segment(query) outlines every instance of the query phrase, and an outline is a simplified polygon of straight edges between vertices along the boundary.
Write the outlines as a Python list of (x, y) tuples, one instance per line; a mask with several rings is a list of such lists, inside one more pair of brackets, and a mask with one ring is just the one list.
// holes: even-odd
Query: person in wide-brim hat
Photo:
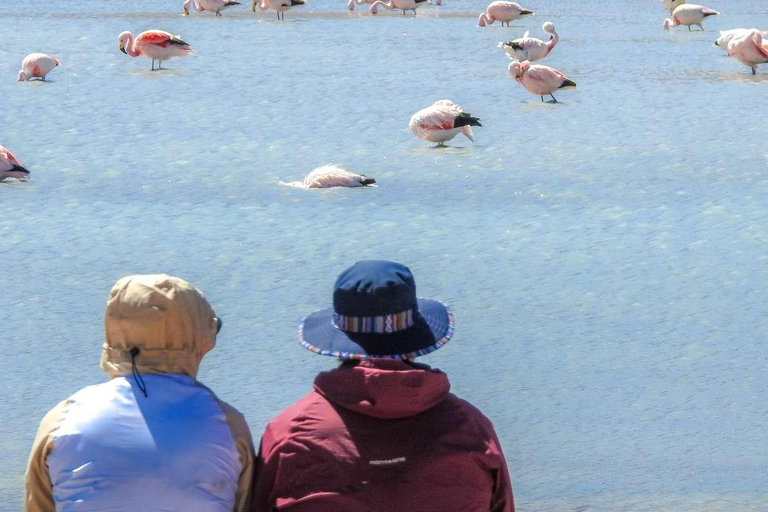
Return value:
[(406, 266), (393, 261), (359, 261), (339, 275), (333, 291), (333, 307), (319, 310), (300, 320), (299, 342), (310, 351), (343, 360), (339, 367), (316, 376), (313, 391), (273, 419), (262, 436), (254, 498), (254, 510), (265, 511), (288, 505), (295, 511), (332, 510), (336, 511), (471, 510), (514, 511), (512, 489), (505, 460), (491, 422), (473, 406), (452, 394), (446, 373), (412, 361), (443, 346), (454, 336), (454, 321), (450, 308), (437, 300), (417, 298), (414, 277)]

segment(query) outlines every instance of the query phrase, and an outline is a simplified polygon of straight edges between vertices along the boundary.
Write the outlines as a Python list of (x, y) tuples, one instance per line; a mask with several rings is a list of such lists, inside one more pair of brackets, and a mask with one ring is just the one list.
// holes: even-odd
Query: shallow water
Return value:
[[(768, 189), (765, 105), (768, 69), (755, 77), (713, 45), (718, 30), (743, 26), (768, 28), (768, 5), (758, 0), (706, 3), (724, 14), (704, 21), (705, 32), (660, 29), (665, 14), (656, 0), (613, 4), (588, 0), (526, 2), (538, 15), (507, 28), (475, 26), (484, 2), (453, 0), (419, 9), (418, 15), (347, 13), (343, 1), (316, 3), (287, 13), (283, 23), (243, 6), (216, 18), (208, 14), (181, 17), (181, 1), (86, 2), (29, 0), (5, 5), (0, 13), (0, 140), (33, 171), (30, 183), (0, 183), (0, 255), (4, 261), (0, 294), (4, 421), (0, 424), (5, 468), (0, 474), (0, 510), (19, 510), (26, 458), (38, 421), (50, 407), (84, 385), (104, 380), (98, 368), (104, 304), (114, 280), (131, 273), (168, 272), (185, 278), (204, 290), (225, 323), (217, 348), (205, 359), (199, 378), (244, 412), (257, 438), (270, 417), (308, 391), (314, 375), (334, 362), (304, 351), (294, 342), (298, 317), (328, 304), (335, 275), (358, 258), (388, 258), (406, 263), (415, 273), (421, 294), (451, 303), (458, 321), (456, 337), (445, 348), (423, 359), (449, 372), (454, 390), (480, 407), (495, 423), (510, 465), (519, 510), (764, 510), (768, 451), (765, 289), (768, 282)], [(563, 70), (580, 88), (556, 94), (561, 104), (542, 104), (507, 75), (507, 56), (495, 46), (528, 30), (539, 37), (545, 20), (554, 21), (562, 40), (544, 64)], [(413, 138), (407, 123), (413, 112), (446, 97), (483, 119), (474, 144), (458, 137), (444, 150)], [(168, 61), (166, 71), (151, 73), (147, 59), (130, 59), (117, 50), (118, 33), (159, 28), (181, 35), (197, 51), (193, 57)], [(377, 189), (304, 190), (282, 186), (329, 162), (377, 178)], [(31, 51), (49, 52), (63, 61), (46, 83), (15, 83), (20, 60)]]

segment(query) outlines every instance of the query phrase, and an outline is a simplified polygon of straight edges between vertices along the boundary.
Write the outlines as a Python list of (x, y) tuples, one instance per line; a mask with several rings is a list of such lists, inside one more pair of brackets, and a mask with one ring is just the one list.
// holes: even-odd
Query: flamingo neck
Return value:
[(549, 32), (547, 32), (551, 37), (550, 41), (547, 44), (547, 55), (553, 50), (558, 43), (559, 41), (559, 36), (555, 30), (554, 29)]
[(266, 0), (259, 1), (257, 0), (257, 5), (260, 11), (265, 11), (269, 8), (268, 7), (266, 3)]
[(131, 57), (136, 57), (140, 56), (140, 52), (136, 49), (133, 35), (130, 33), (127, 34), (128, 39), (125, 48), (126, 53)]

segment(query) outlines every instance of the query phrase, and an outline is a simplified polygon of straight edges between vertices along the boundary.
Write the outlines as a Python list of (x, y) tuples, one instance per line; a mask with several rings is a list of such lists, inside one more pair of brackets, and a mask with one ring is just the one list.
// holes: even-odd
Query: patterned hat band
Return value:
[(414, 316), (417, 311), (416, 307), (408, 310), (396, 313), (380, 316), (362, 317), (346, 316), (334, 313), (332, 317), (332, 323), (334, 327), (342, 331), (350, 333), (392, 333), (408, 329), (414, 325)]

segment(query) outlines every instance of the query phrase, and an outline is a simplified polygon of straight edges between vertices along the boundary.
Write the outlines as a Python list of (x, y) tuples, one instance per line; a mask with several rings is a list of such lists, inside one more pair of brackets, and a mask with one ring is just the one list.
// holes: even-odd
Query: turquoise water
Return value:
[[(410, 265), (422, 294), (453, 305), (458, 332), (447, 346), (423, 360), (450, 373), (454, 391), (476, 404), (494, 421), (509, 462), (519, 510), (758, 510), (766, 508), (768, 389), (766, 295), (768, 280), (768, 188), (765, 107), (768, 67), (756, 76), (712, 45), (720, 29), (768, 25), (768, 5), (756, 0), (704, 2), (724, 14), (704, 21), (706, 32), (663, 31), (661, 2), (530, 1), (536, 17), (480, 29), (475, 21), (485, 2), (461, 0), (420, 8), (417, 15), (346, 13), (345, 1), (317, 2), (289, 12), (281, 24), (272, 15), (233, 7), (219, 19), (207, 14), (182, 17), (180, 1), (87, 2), (27, 0), (6, 5), (0, 13), (0, 140), (33, 172), (30, 183), (0, 183), (0, 301), (4, 420), (0, 425), (5, 469), (0, 475), (0, 510), (20, 509), (25, 461), (39, 420), (48, 409), (78, 388), (105, 379), (98, 368), (104, 306), (113, 282), (130, 273), (165, 272), (181, 276), (204, 290), (225, 324), (215, 349), (202, 364), (200, 379), (245, 413), (257, 439), (269, 418), (309, 390), (313, 375), (335, 363), (304, 351), (294, 340), (299, 317), (329, 304), (334, 277), (358, 258), (389, 258)], [(508, 59), (496, 45), (528, 30), (540, 37), (546, 20), (554, 21), (562, 41), (544, 63), (564, 71), (580, 88), (558, 93), (559, 105), (543, 104), (507, 75)], [(482, 120), (474, 144), (457, 137), (447, 149), (435, 149), (409, 132), (409, 116), (438, 99), (451, 99)], [(196, 51), (193, 57), (168, 61), (164, 72), (150, 72), (148, 59), (130, 59), (118, 51), (117, 34), (154, 28), (181, 35)], [(371, 189), (300, 190), (282, 186), (329, 162), (375, 177), (379, 186)], [(33, 51), (48, 52), (63, 61), (45, 83), (15, 83), (21, 58)]]

